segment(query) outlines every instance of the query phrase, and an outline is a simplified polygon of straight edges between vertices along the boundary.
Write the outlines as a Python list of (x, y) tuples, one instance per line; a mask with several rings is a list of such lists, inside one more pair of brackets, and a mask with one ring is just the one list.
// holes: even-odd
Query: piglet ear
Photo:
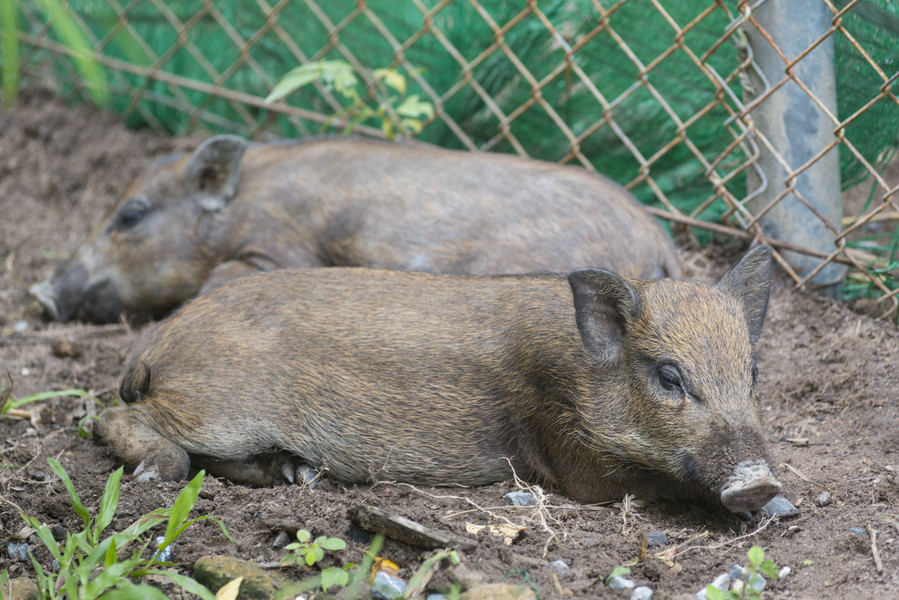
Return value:
[(211, 138), (199, 146), (190, 159), (184, 173), (184, 179), (192, 194), (203, 210), (212, 212), (223, 209), (235, 196), (240, 174), (241, 162), (247, 143), (243, 138), (231, 135), (220, 135)]
[(760, 337), (770, 295), (772, 251), (768, 245), (762, 245), (747, 253), (740, 262), (730, 269), (722, 278), (718, 284), (719, 290), (739, 300), (743, 307), (744, 315), (749, 330), (750, 342), (754, 346)]
[(569, 281), (572, 288), (577, 325), (584, 345), (590, 355), (603, 362), (614, 362), (620, 356), (628, 323), (637, 317), (640, 309), (640, 302), (636, 290), (621, 277), (608, 271), (597, 269), (580, 269), (569, 274)]

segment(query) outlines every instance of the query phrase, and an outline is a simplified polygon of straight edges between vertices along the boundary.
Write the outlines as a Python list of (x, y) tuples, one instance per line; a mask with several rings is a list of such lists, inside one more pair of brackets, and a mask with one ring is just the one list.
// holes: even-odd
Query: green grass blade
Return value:
[(0, 28), (3, 38), (0, 48), (0, 58), (2, 58), (2, 80), (3, 100), (8, 105), (15, 103), (17, 97), (19, 84), (18, 80), (20, 65), (17, 16), (18, 12), (18, 0), (3, 0), (0, 4)]
[(112, 521), (118, 503), (120, 491), (120, 483), (123, 473), (123, 466), (118, 469), (109, 476), (102, 498), (99, 511), (95, 524), (93, 536), (94, 541), (98, 541), (103, 531)]
[(138, 585), (129, 584), (106, 592), (99, 596), (99, 600), (168, 600), (166, 596), (162, 591), (155, 587), (147, 585)]
[(71, 51), (72, 59), (83, 79), (94, 103), (101, 107), (108, 106), (110, 94), (105, 72), (95, 57), (93, 48), (89, 40), (64, 4), (59, 0), (38, 0), (41, 7), (50, 19), (52, 27), (59, 37), (62, 43)]
[(14, 400), (9, 404), (8, 409), (14, 409), (30, 403), (59, 397), (72, 396), (84, 397), (93, 401), (94, 403), (99, 404), (98, 400), (87, 392), (81, 389), (68, 389), (63, 390), (43, 392), (25, 397), (17, 400)]
[(164, 549), (171, 542), (183, 531), (182, 525), (183, 525), (196, 502), (197, 498), (202, 486), (205, 471), (200, 471), (185, 487), (179, 495), (174, 504), (171, 511), (165, 534), (165, 542), (160, 546), (160, 550)]
[(158, 575), (166, 577), (184, 590), (205, 600), (215, 600), (215, 595), (207, 588), (195, 580), (187, 576), (172, 571), (162, 570), (149, 570), (145, 573), (152, 575)]
[(60, 478), (63, 482), (70, 496), (71, 502), (75, 511), (83, 520), (86, 532), (90, 530), (90, 516), (87, 510), (82, 504), (68, 475), (65, 470), (57, 460), (52, 457), (48, 457), (47, 461), (51, 468)]
[(59, 545), (53, 537), (48, 527), (35, 518), (24, 515), (22, 515), (23, 520), (34, 530), (38, 537), (55, 559), (61, 563), (63, 558), (59, 549)]

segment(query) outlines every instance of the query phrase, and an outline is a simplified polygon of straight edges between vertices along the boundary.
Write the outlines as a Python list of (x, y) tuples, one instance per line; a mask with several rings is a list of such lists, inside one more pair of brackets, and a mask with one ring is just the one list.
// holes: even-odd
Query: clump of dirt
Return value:
[[(774, 598), (893, 597), (899, 590), (899, 519), (896, 471), (899, 467), (899, 414), (896, 401), (899, 342), (895, 325), (853, 313), (835, 301), (795, 290), (784, 276), (777, 274), (760, 353), (765, 428), (786, 497), (801, 510), (799, 516), (770, 522), (757, 517), (750, 521), (692, 506), (645, 504), (633, 499), (610, 506), (583, 506), (551, 494), (542, 517), (534, 509), (504, 508), (501, 495), (515, 487), (511, 482), (472, 489), (415, 487), (389, 483), (347, 487), (326, 479), (314, 490), (296, 486), (252, 489), (207, 476), (194, 512), (221, 518), (235, 540), (229, 543), (216, 524), (206, 520), (190, 528), (177, 544), (176, 560), (186, 572), (203, 555), (231, 555), (260, 563), (275, 563), (285, 551), (271, 545), (280, 532), (301, 529), (349, 540), (355, 534), (346, 509), (356, 503), (379, 507), (434, 528), (476, 539), (476, 549), (462, 552), (463, 564), (483, 581), (531, 581), (542, 597), (625, 598), (629, 593), (609, 589), (602, 582), (613, 568), (638, 558), (643, 532), (663, 532), (667, 544), (651, 548), (629, 577), (654, 589), (656, 599), (689, 598), (734, 563), (745, 564), (749, 546), (762, 545), (768, 557), (793, 571), (773, 586)], [(155, 132), (126, 130), (115, 117), (86, 106), (67, 107), (45, 91), (29, 90), (16, 108), (0, 110), (0, 336), (0, 364), (13, 380), (15, 397), (56, 389), (84, 388), (105, 403), (112, 403), (123, 359), (137, 332), (126, 324), (98, 326), (44, 322), (26, 288), (45, 277), (84, 239), (133, 177), (159, 155), (192, 149), (201, 138), (173, 138)], [(20, 512), (76, 532), (82, 522), (71, 509), (65, 489), (47, 466), (47, 456), (57, 457), (69, 473), (84, 502), (94, 515), (108, 475), (118, 465), (106, 446), (77, 436), (77, 422), (98, 409), (83, 398), (69, 397), (28, 405), (21, 418), (0, 417), (0, 538), (7, 539), (23, 527)], [(121, 530), (152, 509), (171, 505), (182, 484), (137, 482), (125, 475), (119, 508), (110, 530)], [(696, 276), (712, 280), (739, 258), (745, 247), (714, 247), (687, 256)], [(466, 534), (466, 522), (491, 525), (507, 519), (526, 528), (510, 545), (488, 533)], [(413, 571), (427, 551), (389, 539), (380, 554)], [(0, 550), (0, 569), (8, 568), (11, 576), (34, 576), (30, 563), (11, 561), (4, 543)], [(350, 540), (342, 559), (359, 563), (365, 543)], [(29, 540), (39, 562), (49, 567), (50, 558), (34, 537)], [(876, 540), (883, 571), (874, 562), (868, 527), (879, 532)], [(572, 569), (565, 576), (546, 566), (559, 558)], [(816, 500), (825, 489), (833, 494), (831, 504), (818, 507)]]

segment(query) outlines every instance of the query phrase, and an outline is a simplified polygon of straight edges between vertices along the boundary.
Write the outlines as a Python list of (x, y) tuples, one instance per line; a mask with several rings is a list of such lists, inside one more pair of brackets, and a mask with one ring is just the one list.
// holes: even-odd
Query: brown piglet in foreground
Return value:
[(254, 144), (232, 135), (212, 137), (191, 155), (160, 159), (136, 180), (89, 237), (50, 278), (30, 288), (51, 319), (112, 322), (124, 314), (137, 320), (161, 317), (186, 300), (242, 274), (291, 267), (357, 266), (461, 274), (523, 273), (537, 271), (567, 272), (581, 266), (602, 267), (630, 277), (680, 276), (681, 262), (667, 233), (630, 193), (609, 179), (583, 168), (554, 164), (507, 155), (448, 150), (424, 144), (403, 144), (353, 138), (318, 138), (297, 142)]
[(185, 478), (193, 460), (235, 480), (256, 484), (296, 479), (304, 468), (327, 469), (327, 475), (344, 483), (387, 480), (424, 484), (486, 484), (511, 478), (513, 466), (519, 476), (548, 486), (582, 503), (618, 499), (628, 492), (651, 497), (704, 500), (733, 511), (758, 510), (777, 494), (781, 486), (770, 472), (761, 421), (754, 347), (759, 338), (769, 299), (771, 251), (764, 245), (751, 251), (714, 286), (693, 280), (636, 280), (597, 269), (576, 270), (569, 275), (460, 276), (362, 269), (313, 269), (283, 270), (239, 278), (191, 302), (143, 335), (127, 360), (119, 394), (126, 404), (102, 412), (99, 429), (120, 459), (140, 467), (141, 477)]

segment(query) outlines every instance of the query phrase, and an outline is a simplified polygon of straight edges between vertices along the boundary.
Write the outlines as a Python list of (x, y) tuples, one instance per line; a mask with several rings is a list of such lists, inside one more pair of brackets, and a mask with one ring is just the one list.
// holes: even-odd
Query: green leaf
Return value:
[(168, 600), (165, 594), (157, 588), (149, 585), (134, 585), (129, 583), (117, 588), (106, 592), (99, 596), (99, 600)]
[(109, 88), (104, 69), (97, 60), (93, 46), (86, 35), (72, 15), (66, 5), (60, 0), (38, 0), (41, 7), (50, 19), (51, 25), (62, 42), (67, 48), (71, 57), (84, 81), (93, 100), (99, 107), (104, 107), (108, 104), (110, 96)]
[(311, 537), (311, 533), (305, 529), (301, 529), (297, 531), (296, 537), (300, 542), (304, 543), (308, 542)]
[(81, 502), (67, 473), (60, 463), (54, 457), (48, 457), (47, 461), (52, 470), (60, 477), (69, 494), (72, 506), (77, 514), (82, 518), (86, 531), (90, 529), (90, 515)]
[(334, 86), (341, 94), (346, 95), (347, 90), (355, 86), (358, 80), (354, 74), (352, 67), (349, 63), (339, 60), (323, 60), (303, 64), (287, 72), (275, 85), (269, 95), (265, 98), (264, 102), (269, 103), (279, 100), (299, 89), (315, 81), (320, 81)]
[(346, 547), (346, 542), (339, 538), (324, 538), (320, 544), (323, 549), (331, 551), (335, 551), (344, 550)]
[(759, 567), (759, 571), (767, 578), (772, 581), (775, 581), (777, 578), (779, 570), (778, 565), (774, 561), (770, 560), (765, 560)]
[(120, 467), (109, 476), (101, 501), (98, 515), (95, 524), (93, 538), (95, 542), (99, 540), (102, 533), (111, 522), (114, 516), (118, 503), (120, 491), (120, 484), (123, 472), (123, 467)]
[(19, 53), (18, 26), (18, 0), (4, 0), (0, 5), (0, 30), (3, 34), (2, 45), (0, 49), (0, 54), (3, 58), (2, 80), (3, 100), (8, 105), (12, 105), (15, 101), (18, 93), (20, 64)]
[(285, 548), (287, 550), (295, 550), (301, 547), (301, 543), (296, 542), (286, 545)]
[(706, 590), (706, 596), (708, 600), (725, 600), (725, 593), (721, 590), (711, 585), (708, 585), (705, 590)]
[(56, 560), (63, 564), (63, 556), (60, 552), (58, 544), (52, 535), (48, 527), (35, 518), (24, 515), (21, 515), (23, 519), (36, 533), (41, 541), (50, 552)]
[(405, 98), (400, 105), (395, 108), (397, 114), (407, 117), (421, 117), (426, 120), (434, 117), (434, 107), (430, 102), (420, 100), (416, 93)]
[(405, 95), (406, 91), (406, 79), (400, 72), (395, 69), (374, 69), (373, 75), (387, 86), (395, 90), (401, 95)]
[(747, 557), (749, 561), (753, 566), (758, 567), (764, 560), (765, 554), (763, 549), (759, 546), (752, 546), (747, 553)]
[(190, 577), (168, 570), (148, 570), (146, 574), (153, 575), (157, 575), (166, 577), (184, 590), (190, 593), (200, 597), (204, 600), (215, 600), (215, 595), (209, 589)]
[(321, 571), (321, 586), (323, 591), (327, 592), (329, 588), (335, 585), (346, 586), (349, 581), (349, 576), (347, 572), (338, 567), (329, 567)]
[(629, 575), (631, 571), (629, 567), (620, 566), (614, 568), (610, 573), (605, 580), (605, 583), (608, 584), (611, 578), (618, 576)]
[(118, 560), (117, 553), (117, 548), (114, 537), (113, 539), (111, 539), (105, 555), (104, 565), (108, 567), (114, 563)]
[(201, 470), (185, 487), (176, 499), (170, 514), (165, 533), (165, 542), (160, 546), (160, 550), (164, 550), (183, 530), (182, 526), (196, 503), (197, 498), (202, 487), (205, 471)]

